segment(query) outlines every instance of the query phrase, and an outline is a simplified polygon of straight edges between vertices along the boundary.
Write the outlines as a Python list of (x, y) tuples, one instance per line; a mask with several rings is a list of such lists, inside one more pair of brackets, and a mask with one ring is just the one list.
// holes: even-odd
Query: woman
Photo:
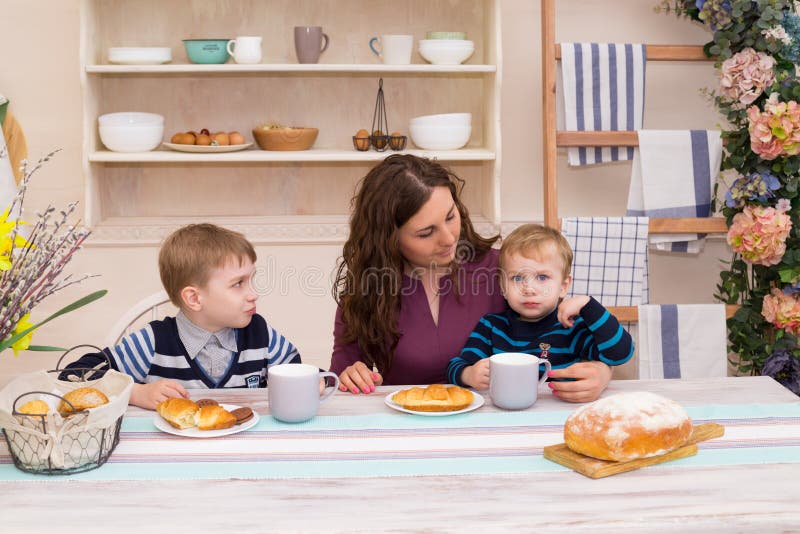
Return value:
[[(409, 155), (391, 155), (365, 175), (353, 201), (349, 236), (344, 246), (333, 291), (337, 303), (331, 371), (339, 374), (341, 391), (370, 393), (379, 385), (444, 383), (448, 361), (459, 353), (474, 326), (483, 315), (503, 311), (506, 305), (501, 292), (497, 273), (499, 252), (491, 247), (500, 237), (483, 238), (475, 231), (466, 208), (458, 196), (465, 182), (436, 162)], [(559, 389), (605, 388), (611, 371), (592, 367), (572, 371), (582, 384), (564, 382), (557, 384)], [(570, 401), (570, 391), (560, 391), (560, 397)]]

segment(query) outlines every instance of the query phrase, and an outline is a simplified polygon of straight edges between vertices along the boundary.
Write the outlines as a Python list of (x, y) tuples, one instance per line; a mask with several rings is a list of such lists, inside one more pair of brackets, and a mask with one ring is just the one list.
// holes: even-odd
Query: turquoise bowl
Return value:
[(230, 58), (227, 48), (227, 44), (230, 39), (185, 39), (183, 42), (188, 58), (192, 63), (201, 64), (223, 64)]

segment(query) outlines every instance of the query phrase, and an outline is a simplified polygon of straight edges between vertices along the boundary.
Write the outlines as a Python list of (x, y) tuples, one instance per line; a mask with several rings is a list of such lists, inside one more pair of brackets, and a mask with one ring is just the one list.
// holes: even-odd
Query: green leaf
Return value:
[(75, 310), (103, 297), (109, 291), (105, 290), (99, 290), (83, 297), (64, 307), (54, 313), (42, 321), (5, 340), (0, 343), (0, 352), (1, 352), (15, 343), (29, 333), (44, 324), (60, 316)]
[(25, 350), (32, 351), (39, 351), (46, 352), (44, 351), (55, 352), (63, 352), (68, 349), (61, 347), (50, 346), (38, 345), (31, 345)]

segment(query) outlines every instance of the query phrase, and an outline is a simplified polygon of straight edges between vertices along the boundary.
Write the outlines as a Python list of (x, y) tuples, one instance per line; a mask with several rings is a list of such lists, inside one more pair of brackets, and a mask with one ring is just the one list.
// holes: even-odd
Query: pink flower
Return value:
[(751, 149), (764, 160), (772, 160), (782, 155), (795, 155), (800, 153), (800, 106), (796, 101), (784, 102), (778, 101), (778, 94), (774, 93), (765, 101), (763, 113), (757, 106), (751, 106), (747, 111), (751, 144)]
[(763, 93), (765, 88), (775, 82), (774, 67), (777, 61), (771, 56), (761, 52), (757, 52), (751, 48), (745, 48), (722, 63), (720, 74), (720, 83), (722, 94), (736, 101), (745, 106), (751, 104)]
[(743, 211), (734, 216), (733, 222), (728, 231), (727, 242), (731, 245), (735, 252), (739, 253), (746, 262), (768, 266), (778, 264), (785, 253), (786, 248), (785, 241), (788, 236), (792, 226), (790, 217), (784, 212), (773, 207), (766, 207), (747, 205)]
[(765, 319), (776, 327), (796, 335), (800, 334), (800, 301), (795, 294), (788, 295), (783, 293), (780, 289), (772, 288), (770, 295), (764, 296), (762, 310), (762, 315)]

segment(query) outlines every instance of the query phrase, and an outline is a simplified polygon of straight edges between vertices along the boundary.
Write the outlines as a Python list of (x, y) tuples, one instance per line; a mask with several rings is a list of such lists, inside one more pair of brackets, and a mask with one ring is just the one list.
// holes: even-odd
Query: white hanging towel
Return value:
[[(722, 139), (719, 131), (694, 130), (642, 130), (638, 132), (639, 147), (635, 152), (630, 181), (627, 216), (646, 216), (654, 218), (693, 218), (710, 216), (712, 211), (712, 190), (719, 174), (722, 155)], [(696, 234), (655, 234), (650, 236), (650, 242), (659, 250), (696, 253), (702, 250), (704, 242), (703, 236)]]
[(638, 339), (639, 379), (726, 377), (727, 373), (727, 353), (725, 308), (724, 304), (698, 304), (694, 305), (642, 305), (638, 307), (639, 319)]
[(649, 220), (645, 217), (581, 217), (577, 218), (563, 218), (562, 223), (562, 232), (571, 246), (574, 254), (572, 273), (573, 280), (568, 295), (590, 295), (605, 306), (630, 306), (648, 303), (647, 248), (648, 228)]
[[(579, 131), (634, 131), (642, 128), (644, 101), (646, 56), (644, 44), (568, 43), (561, 43), (562, 86), (564, 97), (564, 117), (566, 130)], [(568, 162), (573, 166), (633, 159), (633, 147), (573, 147), (568, 149)]]

